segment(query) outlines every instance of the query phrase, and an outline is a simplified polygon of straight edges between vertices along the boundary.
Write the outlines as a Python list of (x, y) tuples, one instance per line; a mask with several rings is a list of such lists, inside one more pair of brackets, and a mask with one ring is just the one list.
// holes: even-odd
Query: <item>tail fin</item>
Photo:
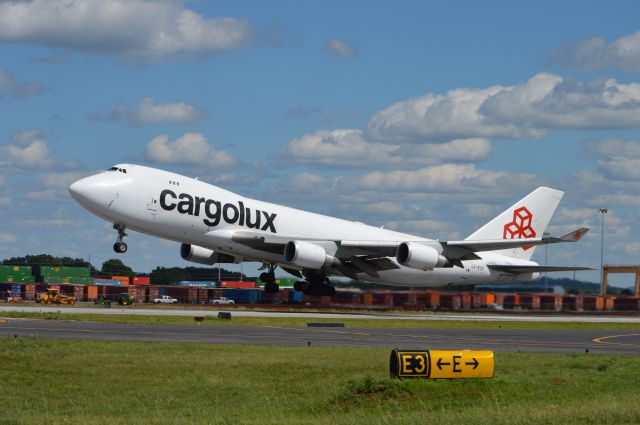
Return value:
[[(539, 187), (496, 217), (491, 221), (469, 236), (465, 240), (486, 240), (527, 238), (542, 237), (562, 197), (564, 192), (545, 187)], [(495, 251), (504, 255), (520, 259), (529, 260), (533, 254), (536, 246), (524, 246), (526, 247)]]

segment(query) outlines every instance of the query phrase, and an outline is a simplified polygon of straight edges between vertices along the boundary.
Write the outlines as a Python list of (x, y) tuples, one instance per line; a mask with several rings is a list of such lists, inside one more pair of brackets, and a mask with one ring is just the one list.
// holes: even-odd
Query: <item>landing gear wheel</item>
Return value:
[(275, 269), (278, 266), (272, 265), (268, 265), (268, 272), (264, 272), (260, 274), (260, 280), (265, 283), (264, 288), (265, 293), (273, 294), (279, 292), (279, 285), (276, 284)]
[(114, 251), (121, 254), (127, 252), (127, 244), (122, 241), (128, 235), (125, 233), (126, 227), (124, 224), (119, 224), (117, 223), (112, 226), (118, 233), (117, 241), (113, 246)]
[(266, 293), (274, 294), (279, 292), (279, 285), (278, 285), (275, 283), (266, 283), (264, 287), (265, 294)]

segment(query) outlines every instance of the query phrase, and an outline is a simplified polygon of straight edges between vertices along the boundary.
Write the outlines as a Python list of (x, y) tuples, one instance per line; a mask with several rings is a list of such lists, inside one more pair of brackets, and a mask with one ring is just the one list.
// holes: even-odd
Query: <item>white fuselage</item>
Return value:
[[(287, 264), (282, 255), (252, 248), (245, 244), (232, 241), (233, 232), (246, 231), (293, 240), (317, 240), (331, 255), (341, 248), (331, 241), (427, 241), (431, 240), (389, 230), (247, 198), (204, 182), (177, 174), (139, 165), (121, 164), (107, 171), (79, 180), (70, 187), (71, 194), (83, 207), (109, 222), (126, 225), (129, 229), (157, 237), (199, 246), (252, 261), (277, 264), (296, 269), (294, 265)], [(536, 274), (518, 274), (498, 273), (486, 266), (491, 263), (532, 265), (537, 263), (517, 259), (490, 252), (479, 253), (480, 259), (462, 262), (463, 267), (444, 267), (425, 271), (398, 265), (394, 257), (389, 257), (399, 268), (380, 271), (377, 278), (363, 272), (357, 275), (359, 280), (403, 286), (432, 286), (452, 284), (471, 284), (531, 280)]]

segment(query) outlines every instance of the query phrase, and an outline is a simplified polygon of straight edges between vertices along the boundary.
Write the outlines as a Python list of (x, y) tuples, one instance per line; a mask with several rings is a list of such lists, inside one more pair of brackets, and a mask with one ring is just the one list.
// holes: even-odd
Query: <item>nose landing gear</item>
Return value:
[(118, 231), (118, 237), (116, 242), (113, 246), (113, 250), (117, 253), (121, 254), (126, 252), (128, 248), (126, 243), (122, 241), (127, 235), (125, 232), (127, 226), (120, 224), (113, 224), (113, 228)]

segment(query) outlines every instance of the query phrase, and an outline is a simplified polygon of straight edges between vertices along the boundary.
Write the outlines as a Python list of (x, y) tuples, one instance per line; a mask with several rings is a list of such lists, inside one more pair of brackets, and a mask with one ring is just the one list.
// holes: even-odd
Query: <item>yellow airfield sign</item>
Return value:
[(455, 351), (451, 350), (437, 350), (415, 351), (393, 350), (390, 359), (390, 374), (395, 377), (408, 378), (450, 379), (467, 378), (492, 378), (494, 373), (494, 358), (493, 351), (483, 350), (484, 351), (464, 350)]

